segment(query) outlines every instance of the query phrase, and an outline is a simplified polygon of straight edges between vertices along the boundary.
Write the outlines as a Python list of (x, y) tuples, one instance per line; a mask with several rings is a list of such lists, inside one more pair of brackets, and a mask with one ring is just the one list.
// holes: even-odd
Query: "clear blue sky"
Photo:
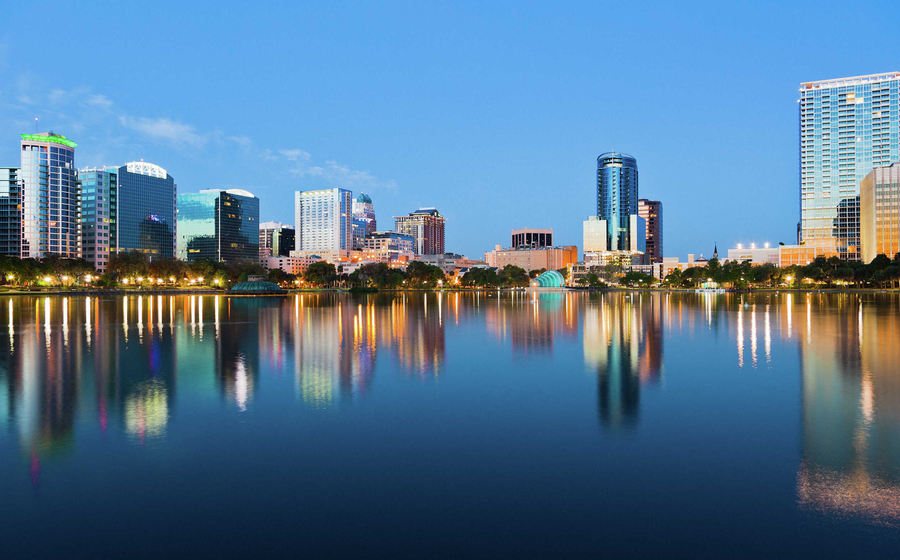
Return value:
[(181, 193), (208, 188), (247, 188), (261, 199), (261, 218), (293, 223), (293, 191), (337, 185), (371, 194), (381, 229), (393, 228), (391, 216), (434, 205), (447, 217), (447, 249), (477, 257), (497, 243), (507, 245), (511, 228), (553, 227), (558, 244), (581, 244), (581, 222), (595, 210), (595, 156), (610, 149), (630, 153), (638, 159), (641, 196), (665, 202), (665, 255), (709, 254), (715, 241), (721, 250), (740, 242), (794, 242), (798, 210), (797, 88), (800, 82), (900, 70), (900, 52), (892, 35), (900, 22), (899, 2), (647, 3), (634, 2), (538, 3), (380, 3), (216, 2), (200, 7), (183, 2), (12, 2), (2, 8), (5, 33), (0, 38), (0, 166), (18, 165), (18, 133), (33, 131), (38, 116), (41, 131), (52, 130), (78, 141), (77, 166), (116, 165), (140, 159), (161, 165), (174, 175)]

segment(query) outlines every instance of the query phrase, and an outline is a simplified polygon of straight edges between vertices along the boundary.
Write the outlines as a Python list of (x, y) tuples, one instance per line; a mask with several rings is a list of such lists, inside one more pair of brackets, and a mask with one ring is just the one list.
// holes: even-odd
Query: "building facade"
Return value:
[(82, 256), (101, 272), (105, 271), (111, 256), (117, 252), (117, 191), (118, 175), (117, 168), (104, 169), (98, 168), (87, 168), (79, 171), (79, 178), (82, 184)]
[(192, 261), (207, 259), (228, 263), (259, 262), (259, 200), (249, 192), (239, 189), (222, 190), (210, 189), (194, 193), (178, 194), (177, 215), (177, 257), (183, 260)]
[(51, 132), (38, 134), (23, 134), (21, 142), (21, 164), (19, 174), (22, 203), (22, 233), (20, 249), (20, 256), (24, 258), (41, 258), (49, 254), (55, 254), (65, 258), (78, 258), (82, 257), (81, 244), (81, 193), (75, 165), (75, 153), (76, 143), (60, 135)]
[(503, 249), (497, 245), (493, 251), (485, 253), (485, 262), (489, 265), (501, 269), (508, 265), (513, 265), (521, 268), (528, 272), (541, 269), (552, 270), (558, 270), (578, 261), (578, 248), (574, 246), (542, 247), (533, 247), (521, 246), (517, 248)]
[(600, 220), (605, 220), (607, 227), (607, 246), (609, 251), (627, 251), (631, 245), (630, 240), (631, 215), (638, 215), (638, 172), (636, 159), (629, 155), (617, 152), (607, 152), (597, 157), (597, 215)]
[(21, 194), (19, 180), (19, 168), (11, 167), (0, 167), (0, 256), (20, 257), (21, 229)]
[(295, 192), (295, 250), (301, 252), (317, 252), (325, 254), (333, 254), (351, 250), (353, 246), (352, 231), (352, 193), (346, 189), (335, 188), (324, 190)]
[(117, 169), (118, 182), (116, 200), (117, 252), (127, 252), (136, 251), (146, 254), (151, 261), (160, 258), (172, 258), (175, 253), (176, 242), (177, 188), (173, 177), (162, 167), (146, 162), (140, 161), (127, 163)]
[(889, 166), (874, 168), (862, 181), (860, 187), (860, 226), (862, 257), (863, 263), (870, 263), (878, 254), (883, 254), (891, 258), (900, 251), (900, 163), (894, 163)]
[(357, 222), (360, 227), (358, 238), (363, 239), (369, 235), (376, 233), (377, 229), (377, 225), (374, 206), (370, 197), (365, 193), (361, 193), (354, 201), (352, 205), (352, 211), (355, 225)]
[(391, 231), (384, 231), (371, 234), (364, 239), (363, 256), (365, 260), (377, 262), (407, 262), (415, 256), (414, 247), (414, 240), (411, 236)]
[(553, 229), (548, 229), (524, 228), (523, 229), (513, 230), (511, 234), (511, 243), (510, 247), (517, 248), (521, 246), (536, 247), (546, 247), (553, 246)]
[(285, 225), (280, 222), (269, 221), (271, 222), (263, 222), (259, 224), (259, 243), (260, 263), (265, 264), (265, 259), (272, 257), (288, 257), (291, 251), (295, 250), (295, 232), (293, 227), (289, 225)]
[(819, 253), (827, 257), (836, 256), (846, 260), (861, 259), (859, 209), (860, 183), (874, 167), (886, 166), (900, 159), (900, 121), (898, 100), (900, 73), (889, 73), (801, 83), (799, 96), (800, 160), (800, 221), (798, 227), (798, 244), (820, 248)]
[(647, 199), (638, 199), (638, 215), (645, 220), (646, 234), (646, 250), (644, 260), (644, 264), (653, 264), (662, 262), (663, 254), (663, 207), (661, 202)]
[(443, 254), (445, 250), (445, 218), (434, 208), (422, 208), (405, 216), (395, 217), (395, 231), (413, 237), (415, 244), (415, 251), (417, 255), (428, 255)]

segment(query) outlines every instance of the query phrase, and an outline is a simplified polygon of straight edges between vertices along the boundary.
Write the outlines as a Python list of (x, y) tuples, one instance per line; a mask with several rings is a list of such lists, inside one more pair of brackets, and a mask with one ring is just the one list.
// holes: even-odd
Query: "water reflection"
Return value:
[[(7, 326), (0, 334), (0, 416), (0, 423), (15, 438), (32, 482), (38, 485), (49, 459), (77, 453), (79, 429), (120, 434), (134, 446), (165, 446), (179, 415), (179, 398), (209, 398), (243, 418), (265, 401), (260, 396), (273, 377), (288, 387), (287, 398), (305, 410), (334, 409), (368, 398), (376, 384), (376, 372), (411, 387), (454, 377), (448, 366), (447, 340), (460, 344), (462, 331), (475, 334), (473, 349), (497, 348), (521, 370), (531, 362), (571, 365), (572, 349), (591, 377), (590, 416), (599, 418), (600, 432), (634, 434), (642, 429), (642, 407), (661, 407), (664, 395), (663, 381), (688, 378), (705, 365), (703, 353), (692, 350), (697, 342), (724, 367), (721, 375), (762, 376), (779, 364), (798, 365), (801, 453), (796, 463), (796, 497), (801, 509), (900, 524), (900, 298), (886, 295), (762, 294), (717, 295), (613, 292), (598, 294), (558, 293), (382, 294), (359, 296), (309, 293), (274, 299), (219, 296), (37, 297), (2, 297)], [(691, 353), (690, 367), (673, 367), (672, 355)], [(472, 369), (464, 345), (454, 362)], [(543, 375), (570, 376), (574, 372), (550, 370)]]

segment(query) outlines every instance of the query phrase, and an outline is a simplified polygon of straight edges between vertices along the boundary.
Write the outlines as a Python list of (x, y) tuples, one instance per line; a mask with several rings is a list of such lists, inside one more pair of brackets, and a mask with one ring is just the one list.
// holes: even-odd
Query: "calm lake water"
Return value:
[(645, 293), (452, 294), (366, 295), (309, 294), (278, 298), (208, 296), (0, 297), (0, 557), (252, 557), (253, 552), (288, 557), (691, 557), (899, 557), (900, 553), (900, 298), (893, 295), (784, 294), (720, 295)]

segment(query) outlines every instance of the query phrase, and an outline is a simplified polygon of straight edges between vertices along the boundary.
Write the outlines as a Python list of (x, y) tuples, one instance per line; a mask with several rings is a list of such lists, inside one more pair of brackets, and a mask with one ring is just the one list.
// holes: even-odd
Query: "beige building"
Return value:
[(863, 263), (870, 263), (878, 254), (883, 254), (891, 258), (900, 251), (900, 162), (887, 166), (874, 168), (860, 183), (860, 238)]
[(514, 265), (527, 271), (544, 269), (549, 270), (558, 270), (578, 261), (578, 249), (574, 246), (542, 247), (532, 248), (504, 249), (497, 245), (493, 251), (485, 253), (485, 262), (490, 266), (496, 267), (501, 269), (507, 265)]

